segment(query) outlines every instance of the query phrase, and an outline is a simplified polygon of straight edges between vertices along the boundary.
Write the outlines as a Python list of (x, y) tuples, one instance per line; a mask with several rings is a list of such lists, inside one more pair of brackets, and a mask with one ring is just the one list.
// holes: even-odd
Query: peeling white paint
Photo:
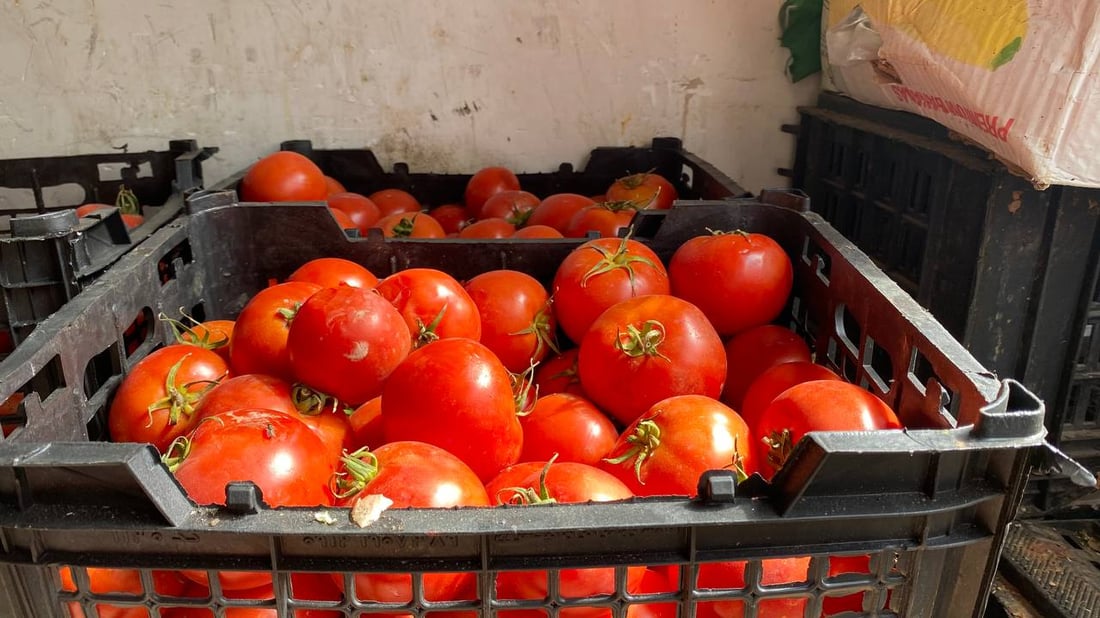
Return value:
[(495, 0), (443, 3), (424, 0), (361, 2), (346, 0), (306, 3), (200, 0), (187, 3), (135, 3), (122, 0), (60, 0), (50, 3), (8, 2), (0, 6), (0, 145), (4, 158), (102, 152), (127, 142), (132, 150), (163, 149), (170, 138), (191, 137), (222, 150), (206, 167), (211, 181), (241, 168), (287, 139), (310, 138), (317, 147), (372, 147), (384, 165), (406, 160), (414, 170), (457, 172), (497, 163), (522, 171), (549, 171), (565, 160), (580, 165), (590, 150), (599, 145), (642, 145), (658, 134), (682, 137), (687, 147), (752, 189), (783, 184), (774, 169), (791, 163), (794, 139), (778, 130), (780, 124), (796, 120), (795, 106), (813, 101), (816, 83), (791, 85), (783, 73), (787, 54), (777, 44), (779, 0), (677, 4), (652, 0), (607, 0), (596, 5), (568, 0), (502, 3)]

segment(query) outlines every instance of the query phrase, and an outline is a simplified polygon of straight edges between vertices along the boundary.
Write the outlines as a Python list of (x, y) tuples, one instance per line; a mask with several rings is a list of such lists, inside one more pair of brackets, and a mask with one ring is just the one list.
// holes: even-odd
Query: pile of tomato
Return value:
[(238, 189), (241, 200), (248, 202), (283, 202), (326, 201), (333, 215), (344, 229), (356, 229), (363, 237), (373, 228), (380, 228), (385, 237), (431, 238), (455, 237), (468, 238), (542, 238), (583, 237), (592, 231), (602, 236), (615, 236), (628, 226), (637, 210), (670, 208), (678, 194), (672, 183), (660, 175), (652, 172), (628, 175), (613, 182), (603, 195), (587, 196), (574, 193), (558, 193), (542, 199), (522, 189), (519, 178), (509, 169), (497, 166), (484, 168), (473, 175), (466, 188), (462, 202), (439, 205), (428, 209), (407, 191), (391, 188), (364, 195), (347, 191), (340, 182), (326, 175), (308, 157), (284, 150), (265, 157), (252, 166), (242, 179)]
[[(180, 340), (155, 351), (134, 365), (114, 394), (107, 419), (112, 440), (153, 444), (188, 495), (198, 504), (224, 504), (227, 482), (252, 480), (270, 506), (355, 507), (381, 500), (391, 508), (513, 506), (622, 500), (648, 496), (694, 496), (701, 473), (718, 468), (771, 480), (805, 432), (824, 430), (881, 430), (901, 427), (889, 405), (817, 363), (803, 339), (777, 322), (794, 284), (792, 264), (783, 248), (766, 235), (736, 230), (714, 231), (687, 241), (665, 263), (643, 243), (628, 237), (595, 238), (581, 244), (562, 261), (548, 287), (524, 272), (497, 269), (461, 282), (442, 270), (415, 267), (380, 278), (359, 264), (336, 258), (315, 259), (254, 295), (235, 319), (173, 324)], [(354, 597), (369, 601), (409, 602), (413, 596), (408, 573), (354, 575)], [(613, 568), (561, 570), (559, 590), (565, 598), (609, 594), (615, 590)], [(546, 572), (501, 572), (495, 585), (500, 599), (545, 599), (548, 589)], [(473, 573), (432, 573), (422, 578), (426, 600), (476, 599)], [(219, 584), (227, 597), (274, 598), (270, 573), (220, 572)], [(627, 589), (634, 594), (679, 589), (678, 567), (628, 568)], [(343, 575), (294, 575), (294, 598), (340, 600), (347, 591)], [(207, 595), (207, 572), (160, 572), (154, 581), (170, 596), (201, 597)], [(702, 564), (695, 585), (700, 588), (744, 587), (744, 562)], [(762, 584), (805, 581), (809, 557), (764, 560)], [(480, 172), (467, 188), (467, 213), (476, 213), (513, 189), (505, 182), (486, 189)], [(92, 569), (92, 591), (141, 589), (132, 570)], [(801, 616), (807, 600), (794, 598), (762, 601), (759, 616)], [(831, 558), (830, 574), (870, 572), (868, 556)], [(700, 615), (716, 618), (741, 616), (740, 601), (700, 603)], [(634, 618), (676, 616), (675, 604), (632, 605)], [(827, 598), (827, 613), (861, 609), (862, 594)], [(607, 609), (573, 608), (561, 610), (573, 618), (607, 618)], [(209, 610), (183, 607), (161, 612), (169, 618), (209, 616)], [(228, 617), (275, 616), (271, 607), (229, 610)], [(241, 191), (249, 199), (270, 199), (256, 189), (247, 175)], [(116, 608), (118, 618), (146, 616), (144, 608)], [(298, 610), (297, 617), (339, 616), (332, 611)]]

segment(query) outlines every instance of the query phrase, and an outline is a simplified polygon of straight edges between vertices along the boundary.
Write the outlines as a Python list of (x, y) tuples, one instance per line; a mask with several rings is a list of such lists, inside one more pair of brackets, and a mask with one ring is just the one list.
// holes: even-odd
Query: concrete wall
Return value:
[(777, 45), (779, 0), (690, 0), (680, 3), (658, 0), (470, 0), (464, 1), (250, 0), (132, 1), (116, 0), (8, 0), (0, 6), (0, 158), (103, 152), (126, 144), (132, 150), (163, 149), (170, 138), (193, 138), (222, 150), (208, 166), (208, 180), (215, 180), (275, 149), (282, 139), (309, 138), (319, 147), (370, 147), (385, 165), (404, 160), (419, 171), (471, 171), (488, 164), (505, 164), (519, 171), (548, 171), (564, 160), (580, 164), (594, 146), (643, 144), (656, 135), (682, 136), (686, 145), (752, 190), (784, 183), (774, 169), (791, 163), (794, 139), (779, 132), (779, 124), (797, 119), (794, 106), (813, 100), (816, 83), (790, 84), (782, 71), (788, 54)]

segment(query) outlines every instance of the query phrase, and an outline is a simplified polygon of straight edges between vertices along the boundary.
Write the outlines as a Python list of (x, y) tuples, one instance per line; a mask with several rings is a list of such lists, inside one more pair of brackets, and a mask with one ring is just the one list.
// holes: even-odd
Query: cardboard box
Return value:
[(824, 86), (866, 103), (915, 113), (937, 121), (985, 148), (1040, 188), (1058, 184), (1100, 188), (1100, 102), (1100, 0), (825, 0), (822, 27)]

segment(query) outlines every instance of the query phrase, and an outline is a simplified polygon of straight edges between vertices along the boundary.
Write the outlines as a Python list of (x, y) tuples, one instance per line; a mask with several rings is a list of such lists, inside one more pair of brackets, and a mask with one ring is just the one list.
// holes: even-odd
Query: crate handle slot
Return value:
[(974, 437), (981, 439), (1005, 439), (1026, 438), (1044, 435), (1045, 405), (1038, 397), (1029, 391), (1019, 382), (1013, 379), (1005, 379), (997, 397), (980, 411), (979, 419), (973, 430)]

